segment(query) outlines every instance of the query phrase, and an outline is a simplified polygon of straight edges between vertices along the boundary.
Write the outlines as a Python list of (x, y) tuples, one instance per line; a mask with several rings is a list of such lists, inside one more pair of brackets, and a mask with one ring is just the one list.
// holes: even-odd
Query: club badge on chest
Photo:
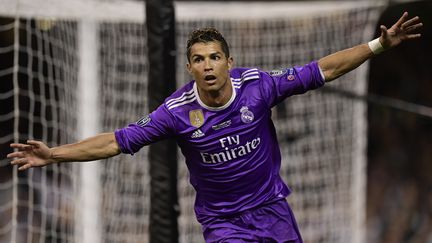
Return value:
[(252, 111), (251, 112), (247, 106), (243, 106), (240, 110), (241, 115), (241, 119), (243, 123), (251, 123), (254, 119), (254, 115)]

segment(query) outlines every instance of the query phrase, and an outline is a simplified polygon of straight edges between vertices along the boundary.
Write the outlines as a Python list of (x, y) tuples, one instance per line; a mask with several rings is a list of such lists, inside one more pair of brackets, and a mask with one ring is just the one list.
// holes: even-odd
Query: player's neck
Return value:
[(233, 94), (233, 88), (231, 82), (231, 80), (228, 80), (221, 89), (214, 91), (206, 91), (200, 90), (198, 87), (198, 94), (201, 101), (206, 105), (210, 107), (219, 107), (223, 106), (228, 103), (231, 98)]

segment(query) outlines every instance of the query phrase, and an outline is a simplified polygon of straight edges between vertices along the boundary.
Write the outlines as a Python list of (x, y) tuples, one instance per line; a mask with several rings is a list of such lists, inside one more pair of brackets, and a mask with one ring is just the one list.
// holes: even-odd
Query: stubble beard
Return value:
[(202, 91), (200, 93), (202, 100), (206, 100), (211, 102), (220, 103), (224, 101), (229, 94), (230, 92), (230, 83), (227, 76), (224, 82), (220, 87), (221, 88), (215, 87), (211, 87), (213, 86), (217, 86), (217, 83), (214, 84), (209, 86), (204, 89), (198, 89), (198, 91)]

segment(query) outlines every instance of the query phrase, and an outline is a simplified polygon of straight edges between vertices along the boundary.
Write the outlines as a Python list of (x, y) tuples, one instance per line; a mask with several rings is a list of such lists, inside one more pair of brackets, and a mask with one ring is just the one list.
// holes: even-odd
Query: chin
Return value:
[(216, 92), (220, 90), (220, 89), (221, 88), (216, 85), (208, 85), (210, 86), (206, 86), (202, 89), (206, 92)]
[(204, 81), (204, 82), (201, 83), (201, 85), (199, 85), (199, 88), (206, 91), (215, 90), (217, 90), (221, 88), (221, 85), (216, 82), (212, 83), (209, 83)]
[(206, 82), (204, 79), (199, 86), (200, 89), (206, 92), (216, 92), (221, 91), (224, 87), (224, 86), (229, 84), (228, 82), (224, 82), (220, 80), (216, 80), (215, 82), (210, 82), (212, 83)]

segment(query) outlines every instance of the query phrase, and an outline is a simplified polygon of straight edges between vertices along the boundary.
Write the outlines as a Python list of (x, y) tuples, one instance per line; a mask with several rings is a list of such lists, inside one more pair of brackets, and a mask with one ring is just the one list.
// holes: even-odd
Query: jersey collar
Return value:
[(197, 87), (196, 82), (194, 82), (193, 87), (194, 92), (197, 99), (197, 102), (204, 108), (211, 111), (218, 111), (223, 110), (231, 105), (235, 99), (236, 95), (236, 89), (234, 88), (232, 80), (230, 80), (231, 82), (232, 94), (229, 100), (225, 105), (218, 107), (214, 107), (206, 105), (200, 98), (199, 96)]

